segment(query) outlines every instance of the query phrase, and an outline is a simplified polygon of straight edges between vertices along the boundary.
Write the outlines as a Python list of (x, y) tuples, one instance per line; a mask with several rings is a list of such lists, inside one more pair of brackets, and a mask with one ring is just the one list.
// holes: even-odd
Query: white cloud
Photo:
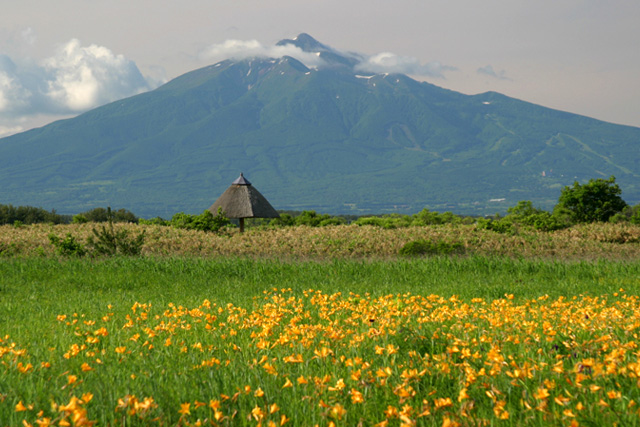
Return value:
[(383, 52), (366, 58), (356, 66), (357, 70), (379, 73), (399, 73), (413, 75), (443, 78), (446, 71), (453, 71), (457, 68), (444, 65), (436, 61), (426, 63), (422, 63), (415, 57), (402, 56), (389, 52)]
[[(29, 117), (41, 114), (58, 115), (65, 115), (82, 112), (109, 102), (146, 91), (158, 85), (158, 81), (151, 83), (144, 78), (133, 61), (129, 60), (122, 55), (117, 55), (105, 47), (96, 45), (84, 46), (76, 39), (72, 39), (56, 51), (54, 55), (38, 63), (22, 58), (18, 64), (6, 55), (0, 55), (0, 126), (0, 135), (15, 131), (19, 126), (7, 125), (7, 120)], [(31, 32), (27, 31), (25, 36), (30, 36)]]
[(44, 62), (44, 67), (50, 79), (47, 83), (46, 94), (49, 99), (60, 108), (76, 112), (84, 111), (88, 109), (150, 89), (147, 83), (135, 64), (121, 55), (114, 55), (108, 48), (95, 45), (83, 47), (77, 39), (73, 39), (60, 49), (55, 56), (48, 59)]
[[(306, 52), (291, 43), (280, 45), (264, 45), (256, 40), (228, 40), (222, 43), (212, 45), (201, 51), (199, 59), (216, 62), (228, 59), (240, 60), (255, 57), (279, 58), (285, 56), (290, 56), (296, 58), (308, 67), (320, 67), (327, 64), (314, 52)], [(389, 52), (385, 52), (370, 56), (354, 53), (346, 53), (324, 46), (323, 49), (356, 61), (355, 70), (377, 73), (396, 73), (443, 78), (445, 72), (455, 70), (457, 68), (444, 65), (437, 61), (422, 63), (416, 58), (397, 55)]]
[(0, 55), (0, 114), (5, 115), (13, 112), (22, 111), (28, 108), (32, 93), (23, 86), (20, 76), (18, 68), (14, 62), (7, 55)]
[(506, 75), (506, 74), (505, 70), (501, 70), (497, 72), (493, 69), (492, 65), (488, 65), (484, 66), (477, 69), (477, 73), (480, 74), (491, 77), (501, 80), (510, 80)]
[(308, 67), (316, 67), (324, 65), (324, 61), (314, 53), (305, 51), (291, 44), (280, 46), (276, 45), (266, 46), (255, 40), (250, 40), (246, 41), (240, 40), (228, 40), (219, 44), (213, 44), (202, 51), (199, 56), (202, 60), (217, 62), (227, 59), (240, 60), (255, 57), (278, 58), (285, 56), (290, 56), (300, 61)]

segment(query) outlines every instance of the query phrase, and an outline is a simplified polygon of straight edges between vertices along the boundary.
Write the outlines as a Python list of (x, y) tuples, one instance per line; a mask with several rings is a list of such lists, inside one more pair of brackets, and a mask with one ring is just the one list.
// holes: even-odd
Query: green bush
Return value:
[(437, 255), (443, 255), (462, 254), (465, 252), (465, 248), (463, 244), (459, 242), (450, 243), (443, 241), (432, 241), (420, 239), (408, 242), (400, 249), (399, 254), (405, 256)]
[(403, 228), (413, 226), (423, 226), (451, 224), (474, 223), (472, 218), (467, 219), (449, 212), (440, 213), (430, 211), (426, 208), (413, 216), (397, 214), (388, 214), (380, 216), (375, 216), (361, 217), (356, 220), (354, 224), (361, 225), (372, 225), (387, 229)]
[(89, 221), (85, 215), (81, 214), (77, 214), (72, 217), (72, 223), (75, 224), (83, 224), (88, 222)]
[(299, 215), (293, 218), (295, 222), (295, 225), (303, 225), (313, 227), (317, 227), (329, 225), (333, 225), (344, 224), (346, 221), (342, 218), (337, 217), (333, 217), (328, 214), (318, 214), (313, 210), (308, 211), (304, 211)]
[(87, 253), (86, 249), (82, 243), (78, 242), (74, 236), (69, 233), (68, 232), (63, 239), (53, 234), (49, 235), (49, 240), (52, 245), (56, 248), (56, 252), (60, 255), (65, 256), (75, 256), (82, 257)]
[(277, 218), (272, 219), (269, 223), (270, 226), (281, 227), (293, 226), (297, 223), (295, 223), (295, 219), (291, 214), (287, 213), (281, 213), (279, 217)]
[(144, 225), (155, 225), (166, 226), (170, 225), (170, 221), (165, 220), (159, 216), (151, 219), (145, 219), (139, 218), (138, 223)]
[(192, 215), (181, 212), (174, 215), (170, 221), (170, 225), (176, 228), (189, 229), (212, 232), (217, 232), (231, 224), (230, 220), (225, 215), (220, 207), (215, 217), (209, 210), (205, 210), (201, 215)]
[(87, 244), (92, 255), (97, 256), (113, 256), (118, 254), (128, 256), (136, 256), (140, 255), (145, 238), (145, 231), (134, 237), (129, 237), (129, 232), (125, 229), (115, 230), (113, 223), (113, 216), (110, 208), (107, 208), (107, 226), (103, 225), (100, 230), (92, 228), (93, 235), (87, 239)]
[(533, 207), (532, 201), (520, 201), (516, 206), (508, 208), (506, 217), (497, 216), (491, 219), (483, 218), (477, 220), (477, 226), (481, 229), (485, 229), (504, 234), (516, 234), (519, 228), (528, 228), (546, 232), (561, 229), (569, 226), (561, 217)]
[(426, 208), (413, 216), (413, 225), (431, 225), (454, 224), (460, 224), (463, 222), (463, 218), (450, 212), (439, 213), (430, 211)]
[(413, 219), (411, 216), (398, 214), (386, 214), (388, 215), (376, 216), (364, 217), (358, 218), (355, 222), (355, 224), (360, 225), (371, 225), (380, 227), (386, 229), (390, 229), (403, 228), (408, 227), (412, 225)]
[(609, 218), (609, 222), (614, 223), (630, 223), (636, 225), (640, 225), (640, 204), (633, 206), (627, 206), (620, 212), (616, 214)]
[(513, 235), (516, 231), (516, 229), (511, 221), (504, 218), (499, 218), (494, 219), (480, 218), (476, 221), (476, 227), (479, 229), (484, 229), (496, 232), (497, 233)]
[(632, 224), (639, 225), (640, 225), (640, 204), (638, 205), (637, 205), (633, 208), (637, 208), (634, 214), (633, 213), (629, 220)]

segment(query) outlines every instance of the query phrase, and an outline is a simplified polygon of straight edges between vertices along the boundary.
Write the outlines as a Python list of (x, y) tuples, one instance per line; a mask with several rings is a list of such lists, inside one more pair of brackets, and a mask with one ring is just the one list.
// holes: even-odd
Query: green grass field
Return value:
[(640, 326), (640, 261), (551, 261), (473, 256), (456, 258), (439, 257), (408, 260), (279, 261), (274, 259), (157, 257), (91, 259), (63, 259), (35, 257), (0, 259), (0, 426), (43, 425), (407, 425), (591, 425), (640, 425), (636, 403), (640, 401), (637, 330)]

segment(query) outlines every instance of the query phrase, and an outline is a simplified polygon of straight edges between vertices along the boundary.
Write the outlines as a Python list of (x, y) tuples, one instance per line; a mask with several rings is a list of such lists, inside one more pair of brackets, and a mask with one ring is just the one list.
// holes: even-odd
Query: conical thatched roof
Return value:
[(239, 219), (244, 218), (276, 218), (280, 216), (267, 200), (241, 173), (239, 178), (234, 181), (231, 185), (216, 201), (209, 209), (215, 216), (220, 206), (227, 218), (235, 218)]

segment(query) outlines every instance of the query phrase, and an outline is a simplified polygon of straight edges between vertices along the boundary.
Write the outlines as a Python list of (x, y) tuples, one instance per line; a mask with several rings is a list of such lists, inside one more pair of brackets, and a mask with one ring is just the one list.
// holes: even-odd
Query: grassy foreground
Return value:
[(284, 262), (270, 259), (148, 257), (94, 260), (29, 257), (0, 259), (0, 426), (42, 425), (250, 425), (322, 426), (383, 425), (640, 425), (640, 367), (637, 344), (640, 318), (640, 262), (631, 261), (563, 262), (491, 257), (435, 258), (416, 260), (377, 260)]

